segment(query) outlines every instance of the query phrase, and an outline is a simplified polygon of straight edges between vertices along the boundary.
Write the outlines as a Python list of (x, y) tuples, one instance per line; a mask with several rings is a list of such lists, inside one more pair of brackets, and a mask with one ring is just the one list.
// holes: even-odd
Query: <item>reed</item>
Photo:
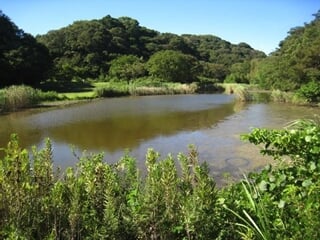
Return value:
[(38, 89), (35, 89), (29, 86), (21, 85), (14, 85), (9, 87), (5, 88), (0, 91), (0, 111), (15, 111), (19, 109), (24, 108), (32, 107), (38, 104), (43, 101), (54, 101), (59, 99), (58, 95), (55, 91), (44, 92)]
[(36, 90), (28, 86), (21, 85), (19, 86), (11, 86), (7, 88), (6, 87), (3, 91), (2, 99), (3, 103), (2, 107), (3, 111), (14, 111), (21, 108), (29, 107), (38, 103), (37, 95)]
[(292, 102), (293, 98), (293, 94), (291, 93), (278, 90), (273, 90), (271, 93), (271, 100), (275, 102)]

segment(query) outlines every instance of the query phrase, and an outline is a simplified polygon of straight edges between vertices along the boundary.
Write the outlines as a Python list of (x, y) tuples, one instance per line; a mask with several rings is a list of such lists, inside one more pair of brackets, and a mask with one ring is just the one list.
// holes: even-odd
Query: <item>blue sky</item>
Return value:
[(140, 25), (161, 32), (167, 32), (179, 34), (211, 34), (233, 43), (245, 42), (255, 48), (268, 53), (276, 49), (280, 41), (286, 37), (291, 27), (302, 26), (305, 22), (309, 22), (315, 17), (311, 16), (320, 9), (320, 0), (157, 0), (34, 0), (0, 0), (0, 8), (17, 26), (25, 31), (34, 35), (43, 34), (50, 30), (57, 29), (68, 25), (77, 20), (85, 20), (98, 19), (108, 15), (115, 17), (127, 16), (138, 20)]

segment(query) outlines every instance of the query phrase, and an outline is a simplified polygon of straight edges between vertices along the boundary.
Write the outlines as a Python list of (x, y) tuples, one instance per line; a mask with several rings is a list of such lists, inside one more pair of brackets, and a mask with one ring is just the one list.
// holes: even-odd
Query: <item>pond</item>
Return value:
[(63, 168), (75, 165), (78, 160), (73, 154), (71, 147), (79, 157), (85, 151), (89, 153), (104, 152), (106, 161), (114, 164), (128, 149), (131, 155), (137, 158), (139, 165), (143, 168), (145, 155), (148, 148), (152, 148), (159, 152), (163, 158), (170, 153), (174, 155), (180, 152), (187, 153), (189, 144), (194, 144), (198, 150), (200, 160), (208, 163), (214, 175), (219, 177), (225, 173), (229, 173), (233, 176), (264, 166), (270, 159), (260, 156), (258, 147), (240, 141), (240, 135), (249, 132), (254, 127), (280, 128), (284, 126), (290, 121), (300, 118), (309, 118), (320, 113), (319, 108), (312, 108), (295, 106), (279, 103), (255, 103), (247, 104), (235, 101), (232, 95), (214, 94), (203, 94), (199, 95), (186, 95), (131, 97), (104, 99), (52, 109), (34, 109), (0, 116), (0, 147), (6, 146), (11, 133), (17, 133), (22, 146), (28, 148), (32, 146), (43, 147), (45, 138), (49, 137), (53, 145), (54, 164)]

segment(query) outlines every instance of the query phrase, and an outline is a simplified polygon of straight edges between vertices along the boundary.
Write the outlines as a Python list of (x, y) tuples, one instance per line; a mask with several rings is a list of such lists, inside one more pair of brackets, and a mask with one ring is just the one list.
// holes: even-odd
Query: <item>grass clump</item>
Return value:
[(8, 87), (1, 90), (0, 95), (0, 106), (2, 111), (14, 111), (23, 108), (33, 107), (43, 101), (49, 101), (58, 100), (59, 98), (56, 92), (52, 91), (46, 92), (44, 92), (38, 89), (35, 89), (29, 86), (21, 85), (14, 85), (9, 87)]
[(94, 96), (99, 97), (117, 97), (126, 96), (130, 95), (129, 89), (129, 85), (128, 85), (125, 83), (109, 83), (104, 86), (98, 87), (94, 90)]

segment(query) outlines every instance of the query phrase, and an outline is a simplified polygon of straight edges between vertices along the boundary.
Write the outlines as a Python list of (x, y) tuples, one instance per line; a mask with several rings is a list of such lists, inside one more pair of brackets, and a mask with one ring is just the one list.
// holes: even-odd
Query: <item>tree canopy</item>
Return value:
[(259, 61), (255, 72), (253, 76), (252, 81), (261, 85), (266, 88), (274, 89), (274, 88), (282, 90), (295, 90), (299, 88), (304, 84), (311, 82), (317, 82), (319, 85), (320, 77), (320, 10), (318, 13), (314, 14), (315, 19), (309, 23), (307, 23), (302, 27), (295, 27), (290, 30), (287, 37), (279, 43), (279, 48), (268, 57), (266, 59)]
[[(203, 76), (223, 81), (225, 77), (228, 73), (232, 64), (250, 60), (254, 58), (261, 58), (266, 57), (264, 53), (253, 49), (246, 43), (232, 44), (213, 35), (178, 35), (171, 33), (162, 33), (140, 26), (137, 20), (128, 17), (112, 18), (110, 15), (98, 20), (84, 21), (78, 21), (64, 28), (49, 32), (45, 35), (37, 36), (37, 40), (47, 46), (53, 59), (55, 68), (52, 76), (58, 79), (69, 79), (73, 77), (88, 78), (96, 78), (100, 75), (115, 74), (114, 65), (110, 71), (111, 66), (116, 62), (112, 61), (122, 55), (133, 55), (146, 62), (156, 53), (169, 50), (182, 53), (196, 61), (197, 66), (200, 62), (209, 64), (211, 70), (198, 72), (199, 76)], [(186, 81), (186, 76), (182, 77)]]
[(114, 18), (109, 15), (98, 20), (84, 21), (77, 21), (70, 25), (60, 29), (51, 31), (43, 35), (39, 35), (35, 38), (17, 27), (7, 16), (0, 11), (0, 64), (1, 86), (16, 84), (27, 84), (34, 85), (47, 78), (68, 81), (79, 78), (83, 79), (105, 77), (126, 81), (130, 81), (136, 78), (149, 75), (169, 81), (189, 82), (202, 78), (214, 79), (219, 82), (226, 80), (227, 82), (256, 83), (267, 89), (296, 90), (305, 85), (312, 86), (319, 83), (320, 75), (320, 11), (314, 15), (316, 19), (302, 26), (293, 28), (288, 32), (288, 36), (279, 44), (279, 48), (267, 57), (263, 52), (253, 49), (246, 43), (233, 44), (213, 35), (202, 35), (163, 33), (141, 26), (138, 21), (129, 17)]
[(50, 67), (50, 58), (48, 49), (43, 45), (37, 42), (34, 37), (20, 29), (0, 10), (0, 75), (1, 77), (0, 86), (6, 86), (16, 84), (23, 84), (34, 85), (47, 77), (47, 72)]
[(147, 68), (150, 74), (153, 76), (170, 81), (175, 82), (189, 82), (194, 81), (196, 77), (198, 72), (198, 67), (196, 59), (193, 56), (181, 53), (182, 52), (171, 50), (164, 50), (158, 52), (151, 56), (147, 64)]

